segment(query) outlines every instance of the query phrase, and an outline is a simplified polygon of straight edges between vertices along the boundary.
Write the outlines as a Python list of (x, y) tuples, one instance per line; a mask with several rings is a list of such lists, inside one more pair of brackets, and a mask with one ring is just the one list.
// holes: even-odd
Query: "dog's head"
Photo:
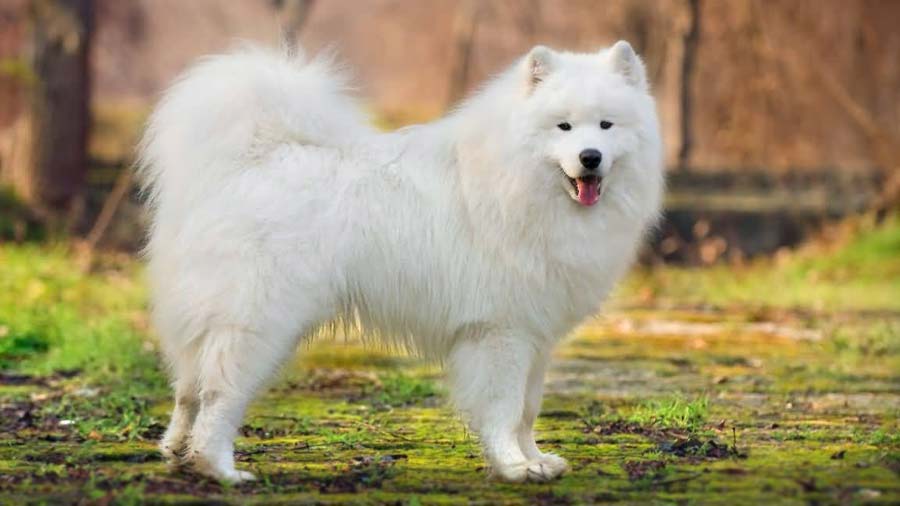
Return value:
[(658, 166), (635, 167), (635, 158), (648, 149), (659, 149), (649, 145), (658, 134), (655, 106), (649, 94), (645, 67), (628, 42), (620, 41), (612, 46), (592, 54), (561, 53), (542, 46), (534, 47), (519, 65), (526, 92), (522, 112), (530, 120), (532, 144), (536, 157), (542, 161), (542, 171), (551, 173), (557, 189), (567, 193), (578, 206), (591, 207), (604, 198), (604, 193), (629, 177), (626, 171), (659, 171)]
[(491, 208), (498, 210), (495, 219), (529, 229), (539, 219), (559, 224), (558, 231), (567, 234), (590, 234), (604, 223), (640, 231), (657, 217), (663, 185), (662, 149), (655, 103), (648, 89), (645, 67), (628, 42), (622, 41), (594, 53), (557, 52), (541, 45), (534, 48), (507, 71), (460, 107), (457, 114), (460, 139), (456, 144), (463, 194), (471, 208), (479, 207), (479, 215)]

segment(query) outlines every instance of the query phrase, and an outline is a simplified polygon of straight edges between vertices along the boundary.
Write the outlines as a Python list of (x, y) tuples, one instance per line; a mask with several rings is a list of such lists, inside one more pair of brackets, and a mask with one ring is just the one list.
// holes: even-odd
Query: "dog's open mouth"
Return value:
[(592, 206), (599, 200), (600, 194), (600, 186), (602, 181), (601, 177), (594, 175), (581, 176), (583, 177), (573, 178), (566, 176), (572, 188), (570, 194), (576, 201), (585, 206)]

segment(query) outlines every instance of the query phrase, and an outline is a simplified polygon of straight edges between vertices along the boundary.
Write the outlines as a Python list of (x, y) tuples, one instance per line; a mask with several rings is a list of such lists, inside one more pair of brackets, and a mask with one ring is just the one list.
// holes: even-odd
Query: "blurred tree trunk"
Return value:
[(33, 90), (31, 109), (31, 172), (20, 191), (50, 225), (72, 224), (76, 220), (87, 169), (87, 143), (90, 124), (89, 110), (90, 90), (89, 57), (93, 24), (93, 0), (33, 0), (31, 7), (33, 33), (33, 68), (36, 78)]
[(314, 0), (276, 0), (276, 5), (281, 11), (284, 20), (283, 33), (284, 42), (291, 53), (295, 53), (298, 46), (298, 36), (309, 15)]
[(475, 35), (481, 12), (482, 4), (476, 0), (463, 0), (459, 5), (454, 17), (451, 39), (452, 46), (450, 61), (451, 67), (448, 82), (448, 91), (444, 107), (450, 107), (465, 95), (468, 83)]
[(680, 95), (680, 142), (677, 165), (679, 169), (686, 169), (689, 164), (694, 137), (692, 125), (693, 106), (691, 91), (693, 87), (694, 68), (699, 40), (701, 18), (700, 14), (701, 10), (700, 0), (688, 0), (689, 16), (689, 26), (683, 37), (682, 49)]
[(27, 112), (29, 92), (34, 82), (34, 78), (30, 63), (22, 56), (30, 38), (30, 32), (27, 28), (28, 22), (28, 7), (27, 0), (8, 0), (0, 3), (0, 62), (3, 67), (0, 71), (0, 186), (3, 191), (6, 187), (19, 188), (18, 182), (28, 180), (30, 163), (30, 154), (27, 149), (30, 145), (30, 124)]

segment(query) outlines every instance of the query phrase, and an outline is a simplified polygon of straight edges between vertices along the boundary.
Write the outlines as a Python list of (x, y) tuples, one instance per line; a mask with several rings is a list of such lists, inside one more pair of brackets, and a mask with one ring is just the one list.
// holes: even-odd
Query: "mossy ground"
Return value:
[(81, 275), (63, 248), (0, 245), (0, 503), (5, 504), (542, 504), (897, 504), (900, 500), (900, 286), (898, 227), (893, 223), (860, 234), (840, 250), (744, 267), (740, 271), (658, 269), (634, 274), (605, 313), (576, 332), (560, 349), (548, 382), (548, 393), (538, 426), (540, 446), (569, 458), (573, 471), (554, 483), (510, 485), (487, 480), (476, 439), (445, 405), (437, 369), (411, 358), (363, 347), (352, 341), (322, 341), (304, 346), (297, 359), (250, 410), (237, 445), (239, 466), (256, 472), (260, 481), (228, 488), (187, 473), (169, 471), (154, 448), (168, 416), (169, 397), (146, 320), (139, 265), (128, 259), (107, 257), (98, 274)]

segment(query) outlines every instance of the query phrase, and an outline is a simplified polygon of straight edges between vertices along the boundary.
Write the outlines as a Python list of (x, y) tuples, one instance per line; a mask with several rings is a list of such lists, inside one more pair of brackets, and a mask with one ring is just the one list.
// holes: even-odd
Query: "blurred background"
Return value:
[(143, 120), (166, 85), (199, 55), (226, 50), (242, 39), (277, 46), (283, 39), (312, 51), (333, 46), (356, 73), (359, 89), (377, 122), (387, 128), (430, 120), (537, 43), (570, 50), (593, 51), (624, 37), (645, 57), (663, 123), (670, 184), (665, 223), (644, 260), (695, 264), (738, 262), (800, 244), (835, 219), (870, 211), (883, 213), (898, 201), (900, 144), (900, 3), (892, 0), (491, 0), (366, 0), (245, 0), (238, 2), (212, 0), (5, 0), (0, 3), (0, 228), (1, 239), (21, 241), (62, 233), (85, 239), (87, 246), (134, 251), (143, 237), (140, 207), (128, 173)]
[[(900, 137), (900, 0), (0, 0), (0, 504), (207, 504), (361, 504), (689, 504), (900, 504)], [(573, 472), (555, 483), (503, 487), (485, 480), (476, 440), (446, 406), (438, 369), (413, 357), (368, 346), (353, 338), (305, 342), (298, 356), (250, 411), (237, 442), (239, 465), (262, 477), (258, 483), (231, 489), (168, 470), (155, 449), (169, 416), (172, 395), (147, 312), (148, 300), (139, 252), (147, 225), (130, 167), (145, 118), (171, 79), (203, 54), (225, 51), (241, 40), (301, 46), (312, 52), (333, 46), (356, 75), (356, 83), (375, 124), (386, 129), (432, 119), (536, 44), (592, 52), (622, 37), (644, 56), (662, 119), (669, 185), (662, 224), (601, 315), (575, 330), (556, 350), (538, 428), (541, 447), (571, 458)]]

